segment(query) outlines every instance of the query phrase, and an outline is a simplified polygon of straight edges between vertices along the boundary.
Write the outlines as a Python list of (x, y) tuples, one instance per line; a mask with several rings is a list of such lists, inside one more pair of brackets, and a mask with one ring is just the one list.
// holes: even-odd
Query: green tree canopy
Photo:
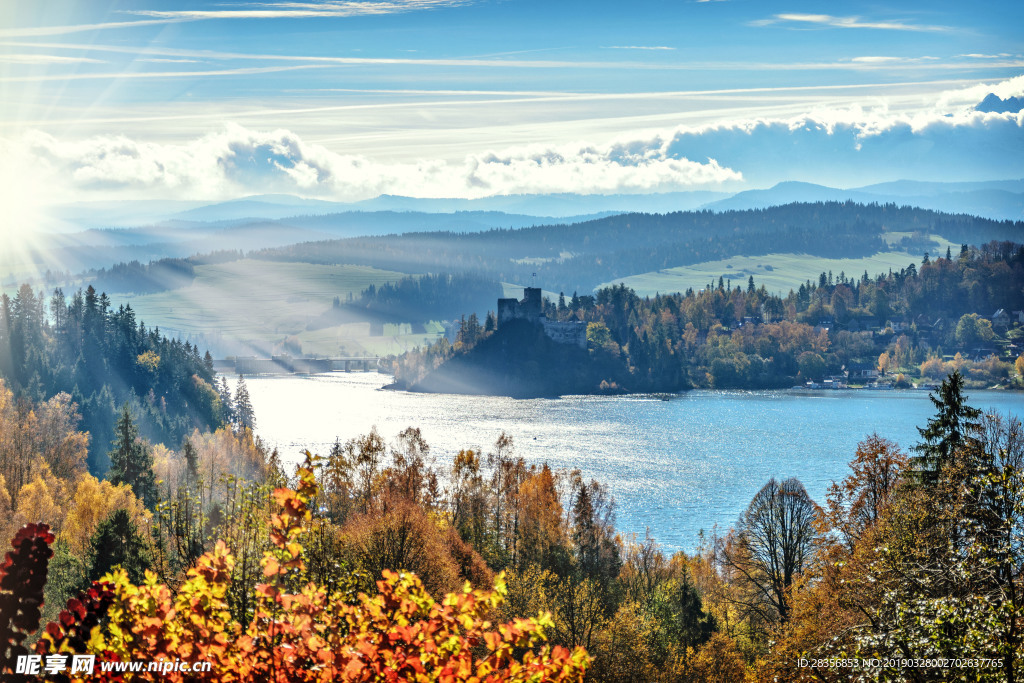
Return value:
[(930, 486), (936, 483), (942, 469), (951, 462), (955, 452), (967, 444), (972, 430), (976, 430), (980, 424), (976, 421), (981, 415), (981, 411), (966, 404), (966, 397), (963, 393), (964, 378), (955, 370), (942, 384), (936, 396), (930, 393), (929, 398), (938, 411), (937, 415), (929, 421), (926, 427), (918, 429), (923, 441), (912, 449), (918, 454), (911, 459), (911, 468), (916, 474), (916, 479), (919, 483)]
[(129, 579), (135, 583), (141, 583), (144, 578), (145, 570), (151, 567), (151, 560), (147, 546), (138, 529), (125, 509), (117, 509), (99, 525), (91, 541), (89, 580), (94, 581), (109, 573), (117, 566), (121, 566), (127, 571)]
[(158, 495), (152, 455), (147, 444), (140, 439), (138, 429), (133, 420), (129, 406), (125, 402), (115, 428), (115, 438), (112, 443), (113, 449), (109, 452), (110, 466), (109, 479), (114, 485), (124, 483), (131, 486), (136, 496), (143, 500), (149, 509), (155, 509), (158, 499)]

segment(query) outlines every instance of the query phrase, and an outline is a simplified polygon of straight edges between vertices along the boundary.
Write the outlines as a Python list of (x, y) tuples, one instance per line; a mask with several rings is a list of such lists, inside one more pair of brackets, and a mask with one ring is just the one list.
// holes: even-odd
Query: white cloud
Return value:
[(311, 18), (324, 17), (343, 17), (391, 14), (459, 6), (467, 4), (471, 0), (395, 0), (369, 1), (331, 1), (311, 3), (291, 2), (265, 3), (254, 3), (221, 10), (135, 10), (128, 12), (135, 15), (165, 19), (190, 20), (221, 19)]
[(940, 59), (932, 56), (912, 57), (882, 56), (859, 56), (849, 60), (854, 63), (871, 64), (889, 64), (906, 63), (913, 64), (930, 61), (935, 61)]
[(1024, 95), (1024, 75), (1002, 81), (989, 83), (983, 83), (968, 87), (942, 92), (937, 101), (938, 109), (944, 111), (954, 109), (971, 110), (989, 94), (994, 94), (1003, 99)]
[(913, 24), (900, 21), (878, 21), (864, 20), (858, 16), (850, 16), (842, 17), (824, 14), (790, 13), (780, 13), (770, 18), (751, 22), (754, 26), (764, 26), (780, 24), (810, 25), (833, 28), (857, 29), (893, 30), (923, 32), (942, 32), (954, 30), (950, 27), (930, 25)]
[(605, 46), (601, 49), (613, 49), (636, 50), (661, 51), (671, 51), (676, 49), (675, 47), (663, 46), (621, 46), (615, 45), (613, 46)]
[(128, 71), (105, 73), (80, 73), (52, 74), (28, 76), (6, 76), (0, 77), (0, 82), (20, 82), (90, 80), (160, 79), (165, 78), (190, 78), (228, 76), (251, 75), (320, 68), (327, 68), (327, 65), (311, 64), (258, 67), (248, 67), (200, 71), (146, 71), (132, 72)]
[(256, 3), (244, 5), (245, 9), (205, 10), (131, 10), (123, 13), (150, 18), (134, 20), (71, 25), (24, 27), (0, 29), (0, 38), (33, 37), (64, 35), (86, 32), (169, 24), (174, 23), (215, 19), (256, 19), (344, 17), (391, 14), (458, 6), (467, 4), (473, 0), (385, 0), (376, 2), (368, 1), (332, 1), (316, 3)]
[(30, 158), (46, 185), (61, 188), (66, 200), (115, 196), (157, 196), (214, 200), (262, 192), (286, 192), (348, 200), (362, 199), (385, 193), (430, 197), (476, 197), (496, 194), (561, 192), (594, 193), (668, 191), (741, 180), (742, 175), (709, 159), (703, 163), (661, 154), (656, 150), (628, 151), (618, 145), (571, 144), (559, 146), (535, 145), (470, 155), (457, 163), (434, 160), (400, 163), (382, 163), (360, 155), (339, 154), (319, 145), (309, 144), (288, 130), (260, 132), (229, 124), (223, 131), (181, 144), (158, 144), (105, 135), (71, 143), (37, 131), (2, 145), (9, 158)]
[(71, 25), (32, 27), (8, 28), (0, 29), (0, 38), (36, 37), (62, 35), (84, 32), (123, 28), (134, 28), (142, 26), (157, 25), (187, 21), (179, 18), (173, 19), (158, 19)]
[(0, 63), (23, 64), (37, 65), (44, 64), (67, 64), (90, 63), (106, 63), (102, 60), (77, 56), (66, 56), (43, 54), (0, 54)]
[(141, 62), (154, 63), (199, 63), (199, 60), (191, 59), (154, 58), (140, 58), (135, 61)]
[(1015, 151), (1024, 148), (1024, 113), (990, 114), (971, 111), (917, 113), (911, 115), (891, 114), (882, 106), (876, 109), (825, 110), (785, 120), (757, 120), (693, 130), (677, 130), (662, 147), (667, 156), (685, 155), (695, 158), (712, 153), (723, 164), (742, 172), (752, 186), (766, 186), (782, 180), (799, 180), (840, 187), (850, 187), (889, 180), (908, 179), (942, 181), (1024, 177), (1024, 159)]

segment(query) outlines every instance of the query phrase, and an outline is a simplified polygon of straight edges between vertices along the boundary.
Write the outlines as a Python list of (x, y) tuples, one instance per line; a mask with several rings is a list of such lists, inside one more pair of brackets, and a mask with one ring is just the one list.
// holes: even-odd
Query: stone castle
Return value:
[(542, 292), (540, 288), (526, 287), (524, 291), (524, 297), (521, 301), (514, 298), (502, 298), (497, 301), (497, 318), (499, 327), (506, 322), (513, 320), (527, 320), (533, 323), (542, 325), (546, 335), (557, 343), (574, 345), (587, 349), (586, 323), (578, 321), (567, 321), (563, 322), (548, 320), (543, 314), (543, 303)]

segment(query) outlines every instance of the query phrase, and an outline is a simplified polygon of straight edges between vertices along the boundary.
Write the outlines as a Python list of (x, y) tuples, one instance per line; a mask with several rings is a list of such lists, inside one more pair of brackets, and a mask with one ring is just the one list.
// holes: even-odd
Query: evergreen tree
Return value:
[(913, 448), (917, 455), (911, 458), (911, 469), (915, 474), (918, 483), (927, 486), (933, 486), (937, 483), (941, 470), (951, 462), (956, 452), (970, 443), (971, 432), (979, 427), (979, 423), (975, 421), (981, 416), (981, 411), (966, 404), (966, 397), (963, 393), (963, 377), (955, 370), (942, 384), (936, 396), (930, 393), (929, 398), (938, 411), (937, 415), (929, 421), (926, 428), (917, 428), (924, 441)]
[(131, 486), (136, 496), (142, 500), (149, 509), (154, 509), (158, 501), (158, 495), (155, 475), (153, 471), (153, 458), (148, 446), (139, 437), (138, 429), (133, 420), (129, 406), (125, 402), (115, 428), (115, 437), (112, 443), (113, 448), (109, 452), (110, 466), (109, 479), (115, 485), (125, 483)]
[(235, 421), (235, 405), (226, 377), (222, 376), (219, 384), (217, 387), (221, 405), (221, 419), (226, 424), (233, 424)]
[(236, 389), (234, 401), (235, 424), (240, 429), (244, 428), (255, 429), (255, 420), (254, 411), (243, 375), (239, 375), (238, 383)]
[(121, 566), (127, 571), (129, 580), (134, 584), (139, 585), (145, 578), (145, 570), (151, 567), (150, 553), (139, 531), (126, 510), (117, 508), (99, 525), (91, 540), (90, 561), (88, 577), (90, 581), (97, 580), (117, 566)]

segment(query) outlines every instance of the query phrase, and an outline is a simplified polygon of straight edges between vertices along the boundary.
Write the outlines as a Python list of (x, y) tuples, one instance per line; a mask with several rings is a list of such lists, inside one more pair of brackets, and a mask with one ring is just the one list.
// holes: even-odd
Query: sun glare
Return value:
[(5, 161), (0, 168), (0, 242), (0, 267), (3, 272), (21, 280), (34, 278), (47, 268), (39, 259), (40, 252), (47, 247), (48, 235), (58, 227), (47, 211), (52, 201), (46, 188), (38, 175)]

